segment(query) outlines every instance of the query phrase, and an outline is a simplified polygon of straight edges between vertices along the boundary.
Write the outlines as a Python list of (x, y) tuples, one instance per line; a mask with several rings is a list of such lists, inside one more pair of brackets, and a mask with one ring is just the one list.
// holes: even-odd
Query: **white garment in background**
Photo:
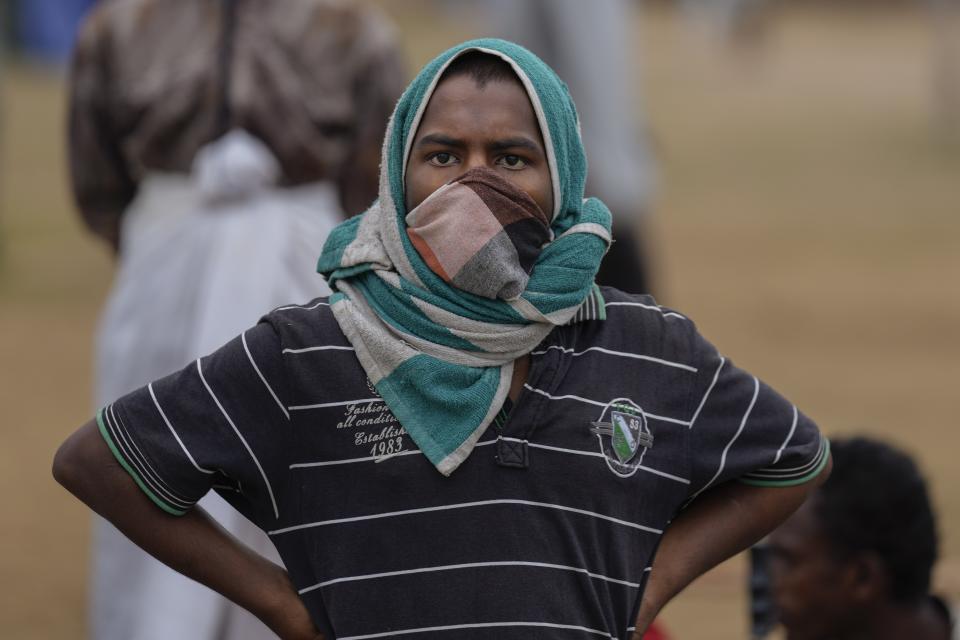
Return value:
[[(265, 144), (242, 130), (235, 130), (200, 150), (191, 175), (152, 175), (140, 184), (137, 197), (123, 216), (119, 270), (102, 318), (97, 341), (97, 408), (210, 352), (256, 323), (260, 317), (281, 304), (301, 303), (330, 292), (315, 268), (324, 240), (342, 217), (335, 186), (319, 183), (289, 188), (274, 187), (281, 169)], [(256, 640), (275, 637), (259, 620), (207, 588), (171, 570), (140, 550), (105, 520), (96, 519), (92, 570), (91, 637), (97, 640)], [(279, 557), (268, 537), (212, 491), (199, 503), (228, 530), (252, 548), (280, 565)]]

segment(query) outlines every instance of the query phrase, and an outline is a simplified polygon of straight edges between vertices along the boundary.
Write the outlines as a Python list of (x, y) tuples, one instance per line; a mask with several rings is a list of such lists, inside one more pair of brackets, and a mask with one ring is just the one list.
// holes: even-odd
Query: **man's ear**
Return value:
[(846, 573), (849, 580), (848, 586), (851, 596), (860, 603), (868, 603), (886, 598), (891, 590), (890, 577), (886, 567), (879, 555), (872, 551), (863, 551), (849, 559)]

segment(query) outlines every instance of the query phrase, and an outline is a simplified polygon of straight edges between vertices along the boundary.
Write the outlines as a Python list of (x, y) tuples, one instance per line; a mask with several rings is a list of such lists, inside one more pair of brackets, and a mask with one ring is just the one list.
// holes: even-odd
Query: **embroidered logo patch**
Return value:
[(639, 437), (641, 433), (641, 418), (613, 410), (611, 414), (612, 430), (612, 447), (621, 463), (627, 463), (633, 458), (639, 445)]
[(637, 404), (627, 398), (620, 398), (609, 403), (598, 420), (591, 423), (591, 432), (597, 436), (600, 448), (611, 471), (623, 477), (628, 477), (635, 473), (647, 450), (653, 448), (654, 438), (648, 427), (644, 412)]

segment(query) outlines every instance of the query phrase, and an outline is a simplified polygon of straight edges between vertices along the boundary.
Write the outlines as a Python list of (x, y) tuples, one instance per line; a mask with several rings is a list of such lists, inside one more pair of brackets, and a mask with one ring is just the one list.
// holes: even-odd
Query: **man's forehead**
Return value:
[(526, 135), (542, 145), (542, 137), (534, 110), (522, 85), (517, 81), (491, 81), (481, 88), (471, 77), (463, 75), (445, 79), (438, 84), (428, 104), (417, 132), (417, 137), (440, 131), (460, 137), (465, 136), (484, 136), (499, 137), (520, 134)]

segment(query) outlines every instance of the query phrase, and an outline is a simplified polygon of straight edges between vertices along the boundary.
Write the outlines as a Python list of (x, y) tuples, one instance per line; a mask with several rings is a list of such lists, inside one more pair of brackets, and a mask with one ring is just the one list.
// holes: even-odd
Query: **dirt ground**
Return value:
[[(950, 143), (933, 125), (933, 49), (930, 24), (921, 12), (867, 15), (793, 11), (779, 16), (766, 44), (756, 51), (733, 51), (673, 15), (661, 10), (646, 12), (637, 24), (638, 52), (645, 66), (644, 91), (662, 175), (650, 243), (658, 265), (660, 300), (696, 318), (702, 331), (730, 356), (789, 395), (830, 434), (867, 433), (895, 440), (917, 455), (931, 480), (940, 516), (942, 558), (935, 582), (945, 594), (960, 600), (960, 469), (955, 460), (960, 439), (955, 403), (960, 373), (960, 216), (960, 144)], [(4, 506), (0, 522), (0, 630), (4, 638), (83, 638), (89, 519), (83, 508), (53, 483), (48, 466), (57, 443), (91, 414), (91, 339), (113, 268), (106, 250), (83, 232), (70, 207), (65, 183), (63, 77), (46, 71), (8, 64), (4, 69), (0, 137), (0, 397), (0, 484)], [(746, 639), (745, 563), (738, 557), (704, 577), (667, 609), (664, 619), (677, 638)], [(412, 68), (477, 28), (469, 23), (428, 25), (418, 3), (390, 6), (402, 26)]]

